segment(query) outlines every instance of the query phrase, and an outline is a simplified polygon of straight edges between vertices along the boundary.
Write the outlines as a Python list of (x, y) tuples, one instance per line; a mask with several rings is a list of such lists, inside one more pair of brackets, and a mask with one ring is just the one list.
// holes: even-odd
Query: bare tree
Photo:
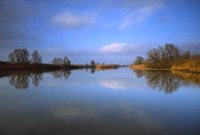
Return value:
[(144, 60), (144, 58), (140, 56), (137, 56), (136, 60), (134, 62), (135, 65), (143, 64)]
[(68, 58), (67, 61), (66, 65), (67, 63), (67, 65), (71, 65), (71, 62)]
[(15, 49), (13, 53), (10, 53), (8, 57), (9, 57), (9, 61), (12, 63), (22, 64), (26, 64), (29, 63), (29, 54), (28, 49), (27, 51), (24, 47), (24, 49)]
[(52, 60), (52, 62), (51, 63), (55, 65), (59, 64), (58, 63), (58, 61), (56, 57)]
[(63, 63), (66, 69), (66, 65), (67, 66), (71, 65), (71, 61), (69, 60), (67, 56), (65, 56), (63, 60)]
[(96, 66), (95, 65), (95, 61), (94, 60), (90, 60), (92, 61), (90, 62), (92, 67)]
[(160, 68), (170, 68), (174, 63), (176, 61), (180, 59), (180, 51), (177, 46), (176, 46), (172, 44), (165, 44), (165, 46), (164, 47), (160, 46), (159, 47), (158, 49), (154, 48), (149, 51), (147, 55), (147, 61), (146, 59), (145, 63), (147, 67)]
[(68, 57), (66, 55), (63, 60), (64, 65), (66, 66), (67, 64)]
[(31, 62), (37, 64), (41, 64), (42, 62), (42, 57), (36, 49), (35, 51), (32, 51), (34, 52), (30, 55), (32, 56)]
[(63, 62), (62, 58), (57, 58), (57, 64), (59, 65), (63, 64)]
[(181, 57), (182, 60), (189, 60), (191, 57), (191, 51), (189, 50), (187, 51), (182, 52)]

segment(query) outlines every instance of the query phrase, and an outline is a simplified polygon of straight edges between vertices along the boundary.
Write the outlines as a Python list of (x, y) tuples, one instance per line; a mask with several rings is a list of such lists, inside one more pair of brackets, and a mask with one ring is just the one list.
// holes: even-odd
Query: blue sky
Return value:
[(90, 63), (91, 60), (101, 63), (128, 64), (132, 63), (138, 55), (145, 57), (147, 52), (152, 48), (167, 43), (172, 43), (179, 46), (180, 49), (185, 50), (191, 50), (194, 52), (200, 52), (200, 7), (200, 0), (113, 0), (61, 0), (55, 1), (0, 1), (0, 60), (7, 60), (9, 54), (16, 48), (27, 48), (31, 54), (36, 48), (42, 56), (44, 62), (50, 62), (55, 57), (61, 57), (68, 56), (73, 64), (81, 64)]

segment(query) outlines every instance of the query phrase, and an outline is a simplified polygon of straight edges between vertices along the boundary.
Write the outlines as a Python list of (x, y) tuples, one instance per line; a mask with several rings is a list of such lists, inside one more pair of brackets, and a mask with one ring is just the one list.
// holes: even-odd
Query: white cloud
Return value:
[(99, 49), (99, 52), (103, 54), (136, 54), (147, 53), (148, 49), (149, 51), (155, 43), (149, 43), (133, 44), (129, 45), (126, 43), (114, 43), (110, 45), (107, 45)]
[(135, 9), (126, 15), (126, 16), (123, 20), (121, 25), (117, 28), (121, 30), (122, 29), (126, 29), (130, 27), (135, 23), (139, 23), (144, 21), (150, 17), (153, 13), (155, 11), (160, 8), (164, 5), (162, 1), (153, 1), (148, 5), (144, 5), (141, 7), (137, 9)]
[(120, 53), (122, 50), (127, 44), (125, 43), (113, 43), (113, 44), (102, 47), (99, 51), (99, 52), (104, 53)]
[(99, 83), (100, 84), (105, 87), (108, 88), (116, 90), (120, 90), (133, 89), (144, 89), (149, 86), (146, 85), (143, 85), (140, 83), (144, 81), (144, 80), (141, 81), (141, 79), (137, 79), (137, 81), (132, 81), (132, 79), (119, 79), (113, 78), (115, 79), (108, 79), (100, 80)]
[(80, 29), (91, 26), (95, 23), (96, 15), (97, 14), (90, 14), (87, 12), (85, 12), (81, 14), (76, 14), (69, 11), (67, 11), (61, 14), (59, 14), (53, 17), (51, 21), (52, 23), (60, 26), (68, 30), (69, 29)]
[(127, 85), (125, 84), (123, 84), (125, 83), (120, 81), (122, 80), (101, 80), (99, 83), (103, 86), (107, 88), (109, 88), (117, 90), (123, 90), (127, 89)]

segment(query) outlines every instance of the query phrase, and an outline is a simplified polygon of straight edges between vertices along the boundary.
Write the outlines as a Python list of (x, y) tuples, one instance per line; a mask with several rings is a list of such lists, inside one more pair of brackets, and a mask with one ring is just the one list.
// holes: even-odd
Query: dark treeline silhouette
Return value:
[(172, 71), (174, 72), (166, 71), (149, 71), (133, 70), (137, 77), (140, 78), (144, 76), (147, 80), (147, 84), (152, 88), (154, 89), (158, 89), (160, 91), (164, 90), (164, 91), (166, 94), (171, 93), (178, 90), (178, 89), (181, 85), (185, 86), (189, 86), (193, 84), (200, 86), (200, 74), (196, 73), (185, 73), (178, 71)]
[[(43, 58), (42, 57), (39, 53), (38, 50), (34, 50), (32, 54), (31, 52), (31, 58), (29, 59), (30, 54), (29, 53), (27, 49), (23, 48), (24, 49), (18, 48), (20, 49), (16, 49), (11, 53), (9, 54), (7, 62), (0, 61), (0, 70), (17, 69), (24, 69), (22, 70), (31, 69), (69, 69), (67, 70), (74, 69), (81, 69), (85, 68), (86, 70), (95, 68), (100, 67), (100, 69), (112, 69), (114, 65), (114, 67), (118, 66), (120, 65), (116, 65), (110, 64), (111, 65), (106, 65), (103, 62), (101, 66), (98, 62), (97, 65), (96, 65), (94, 60), (91, 60), (90, 64), (86, 63), (85, 65), (81, 64), (70, 64), (72, 63), (68, 57), (66, 56), (63, 58), (55, 57), (50, 64), (42, 62)], [(91, 73), (94, 73), (95, 71), (96, 70), (92, 70)]]
[(184, 51), (179, 49), (178, 46), (177, 46), (173, 44), (168, 44), (168, 43), (163, 46), (159, 46), (158, 48), (154, 48), (148, 51), (146, 60), (143, 59), (143, 57), (139, 56), (138, 55), (132, 66), (133, 69), (135, 65), (145, 64), (144, 65), (145, 68), (163, 69), (168, 69), (185, 71), (196, 72), (200, 72), (200, 53), (193, 53), (192, 55), (191, 51)]
[(29, 54), (28, 50), (24, 48), (25, 49), (16, 49), (11, 53), (10, 53), (8, 57), (8, 61), (13, 64), (42, 64), (42, 57), (37, 50), (33, 51), (32, 55), (31, 53), (32, 58), (29, 61)]
[(64, 59), (55, 57), (50, 64), (48, 63), (44, 63), (42, 62), (43, 58), (42, 57), (39, 53), (38, 50), (34, 50), (31, 54), (31, 58), (29, 58), (30, 55), (27, 49), (23, 48), (24, 49), (18, 48), (20, 49), (15, 49), (13, 52), (8, 55), (8, 61), (0, 61), (0, 70), (17, 69), (24, 69), (22, 70), (31, 69), (61, 69), (59, 68), (72, 69), (79, 68), (79, 67), (75, 65), (71, 65), (71, 62), (67, 56), (64, 57)]

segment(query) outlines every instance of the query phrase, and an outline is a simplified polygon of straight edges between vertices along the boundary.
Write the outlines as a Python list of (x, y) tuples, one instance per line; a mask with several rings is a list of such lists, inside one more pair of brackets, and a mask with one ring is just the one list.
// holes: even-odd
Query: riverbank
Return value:
[(5, 63), (1, 62), (0, 65), (0, 70), (34, 70), (39, 69), (37, 70), (48, 69), (60, 69), (64, 68), (67, 69), (75, 69), (80, 67), (73, 65), (65, 66), (61, 65), (45, 64), (14, 64), (3, 62)]
[(195, 59), (197, 60), (185, 60), (176, 62), (171, 68), (171, 70), (176, 71), (183, 71), (187, 72), (200, 73), (200, 59)]
[(170, 69), (165, 69), (151, 68), (146, 68), (144, 64), (138, 65), (134, 65), (133, 64), (129, 65), (130, 70), (131, 69), (135, 69), (145, 71), (151, 70), (154, 71), (152, 70), (156, 71), (157, 70), (162, 71), (162, 70), (166, 71), (170, 71)]
[(175, 64), (169, 69), (153, 68), (146, 68), (144, 64), (139, 65), (135, 65), (133, 64), (129, 65), (130, 70), (131, 69), (135, 69), (145, 71), (151, 70), (156, 71), (178, 71), (183, 72), (196, 73), (200, 73), (200, 67), (195, 65), (191, 63), (182, 62), (182, 63)]

